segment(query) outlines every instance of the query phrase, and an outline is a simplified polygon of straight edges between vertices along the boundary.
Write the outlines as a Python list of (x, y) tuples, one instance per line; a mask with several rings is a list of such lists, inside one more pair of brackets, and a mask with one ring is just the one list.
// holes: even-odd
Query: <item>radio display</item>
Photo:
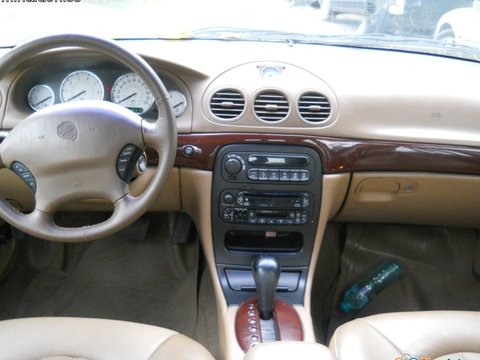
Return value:
[(309, 162), (309, 157), (301, 155), (271, 155), (257, 154), (253, 154), (248, 157), (249, 164), (259, 166), (266, 166), (289, 167), (304, 167), (308, 166)]

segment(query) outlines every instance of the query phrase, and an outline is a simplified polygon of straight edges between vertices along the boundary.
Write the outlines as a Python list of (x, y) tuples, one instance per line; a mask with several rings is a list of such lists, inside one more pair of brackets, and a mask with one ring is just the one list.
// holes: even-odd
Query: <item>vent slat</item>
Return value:
[(267, 121), (272, 121), (272, 122), (284, 120), (289, 113), (290, 107), (288, 100), (284, 95), (278, 92), (273, 91), (264, 92), (259, 94), (255, 100), (254, 107), (255, 114), (262, 120)]
[(308, 122), (319, 123), (324, 121), (328, 119), (331, 113), (331, 106), (329, 100), (322, 94), (313, 92), (309, 92), (302, 95), (298, 103), (298, 109), (299, 113), (303, 120)]
[(245, 108), (245, 100), (242, 94), (238, 90), (232, 89), (224, 89), (215, 93), (212, 97), (210, 101), (210, 109), (213, 115), (220, 119), (231, 120), (236, 118), (240, 116), (243, 112)]

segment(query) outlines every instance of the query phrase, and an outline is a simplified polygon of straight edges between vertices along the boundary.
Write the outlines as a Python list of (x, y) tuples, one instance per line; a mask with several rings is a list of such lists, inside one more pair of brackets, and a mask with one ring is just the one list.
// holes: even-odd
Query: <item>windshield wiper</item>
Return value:
[(284, 42), (289, 43), (301, 40), (313, 39), (318, 38), (319, 35), (311, 35), (293, 32), (262, 29), (241, 28), (225, 27), (209, 27), (191, 31), (184, 39), (217, 40), (231, 40), (254, 41), (279, 42)]

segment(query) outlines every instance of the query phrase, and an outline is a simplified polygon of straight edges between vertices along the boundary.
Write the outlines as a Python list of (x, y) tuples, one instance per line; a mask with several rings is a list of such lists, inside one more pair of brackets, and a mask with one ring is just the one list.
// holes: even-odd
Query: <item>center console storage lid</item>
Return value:
[(323, 345), (316, 343), (309, 343), (298, 341), (279, 341), (277, 342), (262, 343), (250, 349), (245, 356), (243, 360), (265, 360), (269, 359), (282, 360), (300, 359), (305, 360), (336, 360), (336, 358), (329, 348)]

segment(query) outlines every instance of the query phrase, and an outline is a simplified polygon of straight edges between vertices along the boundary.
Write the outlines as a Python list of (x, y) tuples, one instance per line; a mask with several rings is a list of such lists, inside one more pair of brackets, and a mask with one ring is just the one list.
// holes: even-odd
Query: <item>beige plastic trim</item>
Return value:
[[(244, 354), (237, 342), (234, 328), (237, 306), (228, 307), (221, 288), (215, 263), (212, 237), (211, 220), (211, 199), (212, 173), (193, 169), (181, 168), (180, 172), (182, 195), (182, 201), (184, 209), (193, 219), (200, 234), (204, 251), (211, 274), (215, 292), (219, 325), (219, 346), (222, 359), (235, 360), (243, 359)], [(317, 232), (311, 265), (307, 281), (306, 290), (305, 307), (295, 306), (301, 320), (306, 342), (316, 342), (310, 312), (310, 300), (312, 280), (315, 266), (320, 248), (324, 230), (328, 220), (334, 216), (340, 207), (345, 197), (348, 187), (350, 174), (324, 175), (323, 182), (323, 188), (322, 209), (320, 217), (320, 221)]]
[(478, 215), (480, 211), (480, 177), (476, 176), (417, 173), (376, 173), (357, 173), (353, 174), (348, 196), (345, 204), (335, 220), (353, 222), (351, 221), (434, 225), (455, 226), (474, 228), (480, 227), (480, 219)]
[(322, 242), (325, 229), (327, 224), (337, 213), (339, 211), (346, 196), (350, 179), (350, 174), (337, 174), (335, 175), (327, 175), (323, 176), (322, 203), (316, 237), (306, 283), (304, 304), (306, 312), (308, 315), (311, 322), (311, 292), (314, 274)]
[(283, 360), (301, 359), (302, 360), (335, 360), (337, 359), (330, 350), (326, 346), (316, 343), (308, 343), (296, 341), (284, 341), (280, 342), (273, 342), (260, 344), (248, 351), (245, 357), (245, 360), (264, 360), (268, 359)]

